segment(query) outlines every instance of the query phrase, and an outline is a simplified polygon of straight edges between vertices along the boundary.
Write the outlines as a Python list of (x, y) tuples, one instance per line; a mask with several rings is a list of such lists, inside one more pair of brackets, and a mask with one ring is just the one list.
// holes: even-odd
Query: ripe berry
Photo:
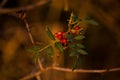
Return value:
[(65, 32), (61, 32), (61, 35), (64, 36), (65, 34)]
[(63, 32), (58, 32), (58, 35), (61, 35), (62, 33)]
[(67, 41), (67, 39), (65, 38), (61, 40), (61, 43), (66, 43)]
[(66, 45), (68, 42), (66, 38), (62, 39), (59, 41), (64, 45)]
[(59, 36), (58, 33), (56, 33), (53, 35), (57, 38)]
[(54, 34), (55, 38), (57, 38), (63, 46), (66, 46), (68, 42), (67, 38), (65, 38), (65, 32), (59, 32)]
[(55, 35), (56, 38), (60, 40), (64, 37), (65, 33), (66, 32), (58, 32), (59, 33), (55, 33), (54, 37)]
[(64, 37), (60, 35), (59, 34), (57, 38), (60, 40)]
[(74, 30), (79, 30), (80, 28), (81, 27), (78, 26), (74, 27)]

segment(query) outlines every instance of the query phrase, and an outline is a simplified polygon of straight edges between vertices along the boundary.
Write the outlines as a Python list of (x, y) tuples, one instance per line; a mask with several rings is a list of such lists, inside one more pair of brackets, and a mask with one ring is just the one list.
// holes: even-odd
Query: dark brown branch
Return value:
[(43, 73), (44, 72), (48, 71), (49, 70), (53, 70), (66, 72), (79, 73), (102, 73), (111, 72), (120, 71), (120, 68), (114, 68), (108, 69), (94, 70), (80, 69), (75, 69), (73, 72), (72, 69), (67, 68), (53, 67), (48, 67), (42, 71), (37, 72), (33, 74), (27, 76), (19, 80), (25, 80), (35, 77), (37, 75), (39, 75)]
[(0, 3), (0, 7), (4, 6), (7, 2), (9, 0), (4, 0)]
[(30, 5), (22, 7), (14, 8), (0, 8), (0, 14), (10, 13), (15, 12), (17, 12), (23, 10), (31, 10), (35, 8), (43, 5), (49, 2), (51, 0), (41, 0), (43, 1), (40, 0), (40, 2), (38, 2), (35, 4)]

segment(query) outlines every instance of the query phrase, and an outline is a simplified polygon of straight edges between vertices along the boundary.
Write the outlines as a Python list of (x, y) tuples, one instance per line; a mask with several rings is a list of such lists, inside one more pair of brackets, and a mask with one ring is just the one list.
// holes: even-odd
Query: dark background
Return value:
[[(120, 1), (118, 0), (51, 0), (50, 2), (42, 6), (34, 8), (34, 9), (26, 11), (29, 24), (31, 27), (31, 32), (33, 36), (35, 41), (44, 43), (49, 42), (50, 42), (44, 30), (45, 25), (47, 24), (51, 25), (52, 32), (54, 33), (60, 31), (66, 31), (67, 29), (68, 20), (71, 13), (71, 12), (75, 12), (79, 17), (83, 19), (87, 17), (91, 17), (96, 20), (99, 24), (98, 26), (91, 25), (84, 22), (80, 25), (85, 27), (86, 31), (85, 35), (86, 37), (83, 42), (86, 47), (88, 54), (87, 56), (81, 56), (82, 65), (79, 65), (79, 68), (86, 69), (109, 69), (113, 68), (120, 67)], [(26, 75), (27, 75), (33, 72), (32, 71), (36, 70), (36, 64), (34, 64), (33, 59), (33, 54), (30, 53), (25, 50), (30, 47), (32, 45), (28, 36), (27, 31), (23, 22), (23, 21), (12, 15), (8, 15), (11, 13), (7, 13), (5, 14), (0, 14), (0, 80), (18, 80)], [(49, 71), (41, 75), (42, 80), (120, 80), (120, 73), (119, 71), (106, 73), (102, 74), (84, 73), (77, 73), (59, 72), (58, 71), (56, 75), (52, 75), (51, 72), (54, 73), (54, 71)], [(7, 3), (1, 8), (12, 8), (24, 6), (37, 3), (40, 0), (8, 0)], [(62, 66), (71, 68), (73, 64), (74, 60), (73, 58), (69, 57), (68, 58), (67, 51), (65, 51), (66, 53), (63, 58), (62, 56), (61, 58), (62, 62)], [(41, 59), (44, 66), (50, 66), (51, 64), (51, 59), (43, 52)], [(29, 79), (32, 80), (36, 80), (34, 79)], [(56, 78), (52, 77), (56, 76)], [(2, 2), (1, 0), (0, 3)]]

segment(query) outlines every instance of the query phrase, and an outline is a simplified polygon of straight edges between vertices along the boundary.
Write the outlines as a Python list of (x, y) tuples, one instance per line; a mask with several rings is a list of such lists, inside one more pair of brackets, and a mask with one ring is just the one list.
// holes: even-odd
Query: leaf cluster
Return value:
[[(85, 37), (83, 33), (84, 33), (84, 29), (83, 29), (80, 27), (80, 30), (76, 31), (76, 34), (75, 35), (70, 32), (77, 26), (81, 26), (80, 25), (81, 21), (84, 21), (81, 19), (76, 15), (72, 13), (71, 14), (68, 25), (68, 31), (65, 32), (65, 35), (68, 41), (67, 45), (68, 43), (68, 45), (65, 46), (60, 43), (60, 41), (55, 38), (53, 33), (51, 31), (49, 26), (47, 26), (45, 30), (47, 34), (49, 37), (53, 42), (44, 47), (36, 46), (34, 46), (28, 49), (28, 51), (32, 52), (34, 55), (35, 57), (34, 59), (35, 63), (38, 57), (39, 57), (39, 53), (43, 51), (44, 50), (46, 50), (48, 55), (52, 57), (54, 55), (54, 51), (53, 47), (55, 47), (58, 51), (62, 53), (64, 52), (64, 48), (66, 48), (66, 47), (70, 49), (70, 53), (69, 56), (71, 57), (75, 56), (73, 57), (76, 57), (76, 60), (73, 66), (72, 70), (76, 69), (78, 64), (79, 64), (81, 60), (80, 61), (80, 57), (81, 55), (85, 55), (89, 54), (85, 51), (85, 47), (82, 43), (82, 41)], [(98, 23), (92, 19), (91, 18), (88, 18), (84, 19), (84, 20), (91, 24), (96, 25), (98, 25)]]

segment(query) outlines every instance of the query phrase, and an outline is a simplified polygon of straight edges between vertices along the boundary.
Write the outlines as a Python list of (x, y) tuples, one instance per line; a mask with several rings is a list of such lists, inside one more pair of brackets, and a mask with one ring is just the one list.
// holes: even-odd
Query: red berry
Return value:
[(61, 39), (60, 42), (64, 44), (67, 44), (67, 39), (65, 38), (63, 39)]
[(65, 34), (65, 32), (57, 32), (59, 33), (55, 33), (54, 36), (60, 40), (62, 39)]
[(62, 39), (62, 36), (60, 31), (59, 33), (55, 33), (54, 36), (58, 39)]
[(58, 35), (61, 35), (62, 33), (63, 32), (58, 32)]
[(60, 35), (58, 35), (57, 39), (58, 38), (60, 41), (63, 37)]
[(65, 34), (65, 32), (61, 32), (61, 35), (64, 36)]
[(79, 30), (80, 28), (81, 27), (77, 26), (73, 29), (75, 30)]
[(59, 36), (58, 33), (56, 33), (53, 35), (57, 38)]

